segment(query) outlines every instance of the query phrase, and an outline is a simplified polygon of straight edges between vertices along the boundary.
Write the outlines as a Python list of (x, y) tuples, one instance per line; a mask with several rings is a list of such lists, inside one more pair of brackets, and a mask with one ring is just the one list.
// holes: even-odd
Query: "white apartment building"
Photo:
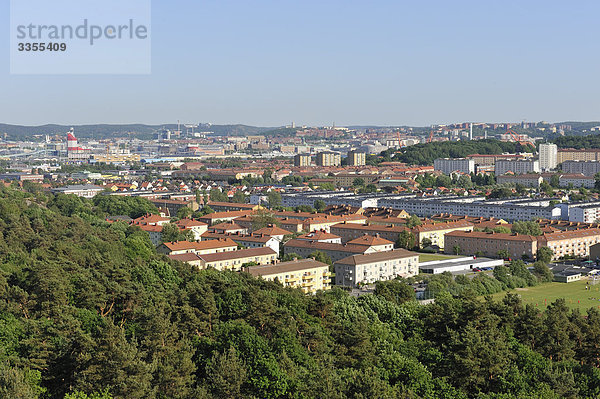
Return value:
[(418, 274), (418, 264), (419, 257), (417, 253), (401, 249), (391, 251), (349, 256), (334, 263), (335, 277), (336, 285), (351, 287), (356, 287), (360, 284), (371, 284), (377, 281), (387, 280), (391, 280), (399, 276), (404, 277), (409, 277)]
[(550, 143), (542, 143), (539, 147), (539, 166), (542, 171), (547, 171), (556, 169), (557, 165), (557, 160), (558, 148), (556, 144)]
[(589, 205), (569, 208), (569, 221), (572, 222), (595, 223), (600, 219), (600, 204), (593, 204)]
[(449, 175), (455, 172), (459, 172), (467, 174), (474, 173), (475, 171), (475, 162), (473, 159), (459, 158), (439, 158), (434, 160), (434, 171), (440, 171), (445, 174)]
[(570, 184), (574, 188), (582, 188), (580, 187), (589, 188), (595, 188), (595, 178), (591, 176), (585, 176), (581, 174), (565, 174), (559, 176), (559, 183), (560, 187), (569, 187)]
[(502, 175), (508, 172), (511, 172), (515, 174), (534, 173), (539, 173), (540, 169), (539, 160), (497, 160), (495, 164), (495, 175), (498, 176)]

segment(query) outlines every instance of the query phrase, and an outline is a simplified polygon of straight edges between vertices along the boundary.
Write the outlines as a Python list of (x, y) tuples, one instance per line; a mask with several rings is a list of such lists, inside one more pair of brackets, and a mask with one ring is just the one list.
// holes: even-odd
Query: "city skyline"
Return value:
[[(60, 124), (129, 123), (165, 124), (178, 120), (259, 126), (279, 126), (288, 124), (331, 125), (424, 126), (462, 121), (598, 121), (596, 65), (599, 58), (593, 38), (594, 18), (600, 8), (595, 2), (582, 2), (574, 6), (557, 2), (507, 2), (483, 5), (473, 1), (415, 4), (380, 1), (373, 4), (333, 1), (322, 4), (310, 1), (301, 4), (270, 2), (251, 5), (240, 2), (220, 3), (180, 1), (176, 6), (154, 1), (152, 13), (152, 75), (8, 75), (8, 60), (0, 76), (0, 84), (10, 96), (2, 96), (0, 122), (24, 125)], [(1, 21), (9, 25), (8, 1), (0, 3)], [(0, 51), (8, 52), (8, 37), (0, 41)]]

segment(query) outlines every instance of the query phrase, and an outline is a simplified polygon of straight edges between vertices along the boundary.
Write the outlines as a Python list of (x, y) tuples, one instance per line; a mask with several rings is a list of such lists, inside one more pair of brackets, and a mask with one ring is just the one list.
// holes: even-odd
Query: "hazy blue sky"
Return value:
[[(139, 123), (211, 122), (276, 126), (294, 121), (298, 124), (339, 124), (423, 125), (459, 121), (600, 120), (600, 60), (598, 24), (600, 1), (459, 1), (310, 0), (232, 1), (153, 0), (152, 7), (152, 75), (142, 76), (109, 75), (65, 76), (29, 76), (9, 75), (7, 29), (0, 40), (1, 67), (0, 72), (0, 122), (24, 124)], [(0, 24), (9, 24), (9, 0), (0, 0)]]

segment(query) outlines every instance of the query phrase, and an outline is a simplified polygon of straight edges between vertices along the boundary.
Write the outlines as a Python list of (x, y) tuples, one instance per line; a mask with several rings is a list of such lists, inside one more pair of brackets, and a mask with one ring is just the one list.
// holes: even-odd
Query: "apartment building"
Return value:
[(559, 176), (559, 183), (560, 187), (567, 187), (571, 186), (574, 188), (582, 188), (580, 187), (589, 188), (595, 188), (595, 178), (592, 176), (585, 176), (582, 174), (564, 174)]
[(224, 239), (230, 239), (234, 241), (239, 245), (248, 248), (268, 247), (279, 253), (280, 241), (273, 237), (260, 234), (255, 234), (249, 235), (237, 233), (231, 234), (226, 234), (206, 232), (202, 236), (202, 241)]
[(538, 174), (522, 174), (518, 175), (508, 174), (504, 174), (506, 175), (501, 175), (496, 178), (498, 184), (507, 184), (514, 185), (518, 184), (522, 185), (526, 187), (531, 187), (538, 188), (544, 180), (542, 176)]
[(374, 236), (379, 236), (380, 238), (394, 242), (398, 239), (399, 234), (403, 231), (407, 230), (406, 226), (380, 225), (345, 223), (340, 223), (331, 226), (330, 233), (340, 237), (342, 243), (347, 243), (363, 236), (367, 234)]
[(334, 263), (335, 277), (335, 281), (336, 285), (348, 287), (356, 287), (362, 284), (370, 284), (384, 280), (389, 280), (399, 277), (409, 277), (418, 274), (418, 264), (419, 257), (417, 253), (412, 252), (401, 249), (397, 249), (392, 251), (353, 255), (339, 260)]
[(463, 231), (468, 232), (474, 230), (474, 224), (468, 221), (462, 220), (457, 221), (450, 221), (430, 223), (424, 223), (411, 229), (411, 231), (415, 236), (415, 240), (418, 245), (422, 246), (424, 240), (429, 240), (432, 246), (437, 247), (441, 250), (444, 250), (445, 240), (444, 238), (446, 234), (455, 231)]
[(325, 215), (311, 218), (304, 220), (303, 225), (303, 231), (315, 231), (320, 230), (328, 232), (330, 231), (331, 226), (344, 222), (348, 224), (364, 224), (366, 221), (366, 217), (359, 215), (343, 215), (337, 216)]
[(521, 198), (517, 199), (495, 200), (487, 200), (483, 197), (443, 197), (419, 198), (403, 195), (385, 197), (378, 199), (379, 205), (395, 209), (401, 209), (421, 217), (427, 217), (439, 214), (451, 214), (478, 217), (504, 219), (508, 221), (540, 219), (560, 219), (562, 215), (561, 209), (547, 200), (534, 200)]
[(310, 232), (296, 237), (296, 239), (301, 240), (316, 242), (333, 243), (341, 244), (342, 240), (340, 236), (330, 233), (325, 232), (327, 231), (317, 230), (319, 231)]
[(374, 235), (390, 241), (395, 242), (401, 232), (407, 230), (414, 234), (416, 242), (421, 245), (425, 239), (429, 239), (432, 246), (437, 246), (442, 250), (444, 247), (444, 235), (449, 232), (454, 231), (472, 231), (474, 227), (473, 223), (463, 220), (449, 221), (429, 223), (424, 223), (411, 229), (404, 226), (400, 226), (390, 225), (386, 226), (378, 225), (372, 225), (338, 224), (331, 227), (331, 232), (342, 237), (342, 242), (347, 243), (365, 234)]
[(560, 164), (564, 163), (566, 161), (600, 161), (600, 149), (559, 149), (557, 153), (557, 163)]
[(557, 165), (557, 160), (558, 148), (556, 144), (550, 143), (543, 143), (539, 145), (539, 166), (542, 171), (547, 171), (556, 169)]
[(355, 254), (364, 254), (378, 252), (381, 247), (367, 245), (349, 244), (341, 244), (322, 242), (315, 242), (293, 239), (284, 244), (284, 254), (289, 254), (294, 253), (304, 257), (309, 257), (314, 251), (320, 251), (328, 255), (333, 262)]
[(238, 250), (234, 251), (208, 254), (199, 254), (198, 256), (201, 261), (202, 268), (207, 268), (211, 267), (221, 271), (226, 270), (241, 271), (244, 264), (254, 262), (259, 265), (274, 264), (277, 260), (278, 256), (278, 252), (266, 247), (259, 248), (254, 248)]
[(524, 158), (524, 154), (471, 154), (465, 158), (474, 160), (476, 167), (481, 166), (494, 166), (497, 160), (516, 160)]
[(562, 172), (569, 174), (581, 174), (592, 177), (600, 172), (600, 161), (577, 161), (569, 160), (562, 163)]
[(577, 258), (584, 258), (590, 256), (590, 246), (600, 242), (600, 228), (590, 228), (550, 233), (546, 233), (538, 238), (539, 242), (539, 246), (545, 246), (549, 248), (553, 251), (553, 258), (558, 259), (564, 256), (573, 256)]
[(293, 234), (291, 232), (279, 227), (275, 225), (270, 224), (263, 228), (253, 231), (253, 235), (265, 236), (272, 237), (280, 242), (284, 240), (284, 236)]
[(194, 237), (194, 240), (200, 240), (202, 234), (208, 230), (208, 224), (195, 220), (187, 218), (183, 218), (185, 219), (181, 219), (175, 223), (181, 231), (187, 230), (191, 231)]
[(496, 160), (494, 171), (496, 176), (504, 175), (508, 172), (512, 172), (514, 174), (539, 173), (540, 171), (539, 160)]
[(149, 201), (154, 204), (157, 208), (162, 209), (168, 210), (168, 214), (173, 216), (177, 215), (178, 210), (182, 208), (186, 207), (194, 211), (199, 210), (199, 205), (195, 199), (189, 200), (167, 199), (161, 199), (149, 198)]
[(239, 218), (252, 215), (254, 211), (246, 210), (242, 210), (240, 211), (235, 211), (215, 212), (208, 214), (198, 218), (198, 220), (213, 226), (217, 222), (221, 222), (230, 221)]
[(298, 154), (294, 156), (294, 166), (299, 167), (303, 167), (310, 166), (311, 164), (311, 155), (309, 154)]
[(226, 202), (210, 201), (207, 205), (216, 212), (239, 211), (253, 211), (262, 208), (260, 205), (256, 204), (234, 203)]
[(349, 245), (357, 245), (370, 247), (377, 252), (381, 252), (390, 251), (394, 249), (394, 242), (392, 241), (381, 238), (379, 235), (373, 235), (365, 234), (362, 236), (352, 240), (347, 243)]
[(208, 232), (214, 233), (227, 234), (237, 234), (235, 233), (244, 234), (248, 234), (248, 229), (238, 224), (234, 220), (221, 223), (208, 227)]
[(350, 166), (362, 166), (366, 165), (366, 153), (357, 151), (349, 151), (348, 153), (347, 160), (347, 164)]
[(142, 224), (137, 226), (144, 231), (148, 233), (150, 241), (154, 246), (158, 246), (161, 244), (162, 240), (162, 234), (163, 226), (161, 225), (146, 225)]
[(574, 204), (578, 206), (570, 206), (568, 209), (568, 220), (571, 222), (594, 223), (598, 223), (600, 220), (600, 203), (591, 203), (589, 204)]
[(342, 172), (334, 174), (332, 177), (333, 183), (336, 187), (349, 187), (353, 186), (355, 179), (359, 178), (363, 180), (365, 184), (373, 184), (380, 180), (383, 176), (379, 174), (361, 174), (355, 173)]
[(327, 151), (325, 152), (321, 152), (317, 154), (316, 161), (317, 166), (327, 167), (334, 166), (341, 166), (341, 155), (338, 153)]
[(451, 254), (470, 255), (474, 255), (478, 253), (488, 257), (497, 257), (500, 251), (507, 251), (512, 259), (521, 259), (524, 255), (530, 259), (534, 258), (538, 248), (538, 244), (537, 237), (528, 235), (498, 233), (492, 232), (484, 232), (472, 231), (468, 232), (462, 231), (456, 231), (445, 234), (445, 247), (444, 252)]
[(434, 160), (434, 170), (439, 171), (447, 175), (457, 172), (468, 174), (475, 172), (475, 164), (474, 160), (465, 158), (440, 158)]
[(84, 198), (92, 198), (104, 190), (104, 188), (96, 185), (87, 184), (85, 185), (70, 185), (62, 187), (56, 188), (51, 189), (51, 192), (55, 194), (61, 193), (64, 194), (72, 194)]
[(321, 290), (329, 290), (331, 287), (331, 274), (329, 270), (329, 265), (312, 259), (300, 259), (287, 262), (276, 263), (272, 265), (252, 266), (244, 270), (253, 276), (262, 278), (268, 281), (277, 281), (286, 287), (299, 288), (306, 294), (313, 294)]
[(157, 248), (157, 252), (169, 255), (174, 255), (188, 253), (207, 254), (231, 251), (237, 250), (238, 246), (233, 240), (228, 238), (226, 239), (211, 240), (198, 242), (183, 241), (171, 242), (167, 242), (160, 244)]

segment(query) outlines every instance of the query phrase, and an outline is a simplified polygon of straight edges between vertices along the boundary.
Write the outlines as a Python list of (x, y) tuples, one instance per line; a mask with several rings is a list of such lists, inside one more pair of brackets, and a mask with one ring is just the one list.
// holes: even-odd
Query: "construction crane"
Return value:
[(434, 134), (433, 130), (431, 130), (428, 139), (427, 137), (426, 143), (431, 143), (433, 140)]
[(402, 147), (401, 144), (401, 140), (400, 129), (397, 130), (398, 145), (398, 149), (400, 149)]
[(509, 134), (513, 140), (513, 141), (518, 143), (522, 146), (527, 146), (531, 144), (529, 142), (520, 140), (516, 132), (515, 133), (512, 129), (508, 129), (507, 132), (507, 134)]

